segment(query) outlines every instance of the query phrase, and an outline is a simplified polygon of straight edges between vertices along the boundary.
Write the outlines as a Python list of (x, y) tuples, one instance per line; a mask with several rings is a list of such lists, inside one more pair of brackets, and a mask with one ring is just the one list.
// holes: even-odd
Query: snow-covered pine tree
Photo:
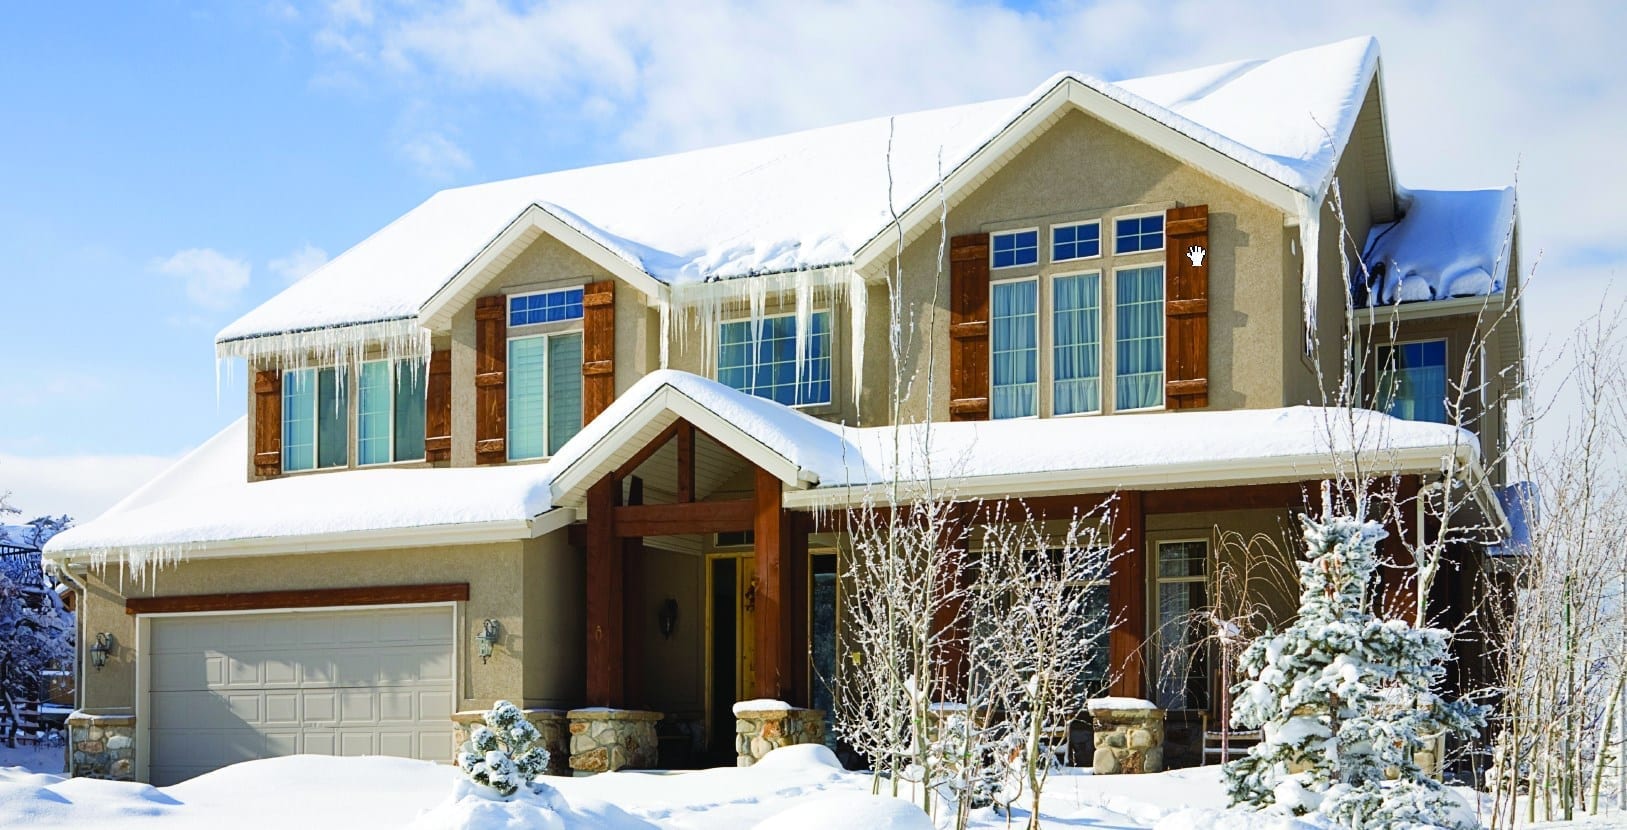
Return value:
[(1227, 764), (1225, 772), (1231, 803), (1299, 815), (1318, 812), (1340, 827), (1475, 826), (1458, 815), (1459, 801), (1413, 763), (1411, 755), (1438, 734), (1470, 734), (1485, 722), (1481, 707), (1444, 700), (1433, 691), (1443, 676), (1449, 635), (1440, 629), (1414, 628), (1403, 620), (1379, 620), (1369, 612), (1368, 590), (1377, 564), (1375, 546), (1387, 533), (1375, 522), (1337, 516), (1318, 520), (1302, 517), (1307, 554), (1300, 564), (1301, 596), (1297, 620), (1282, 633), (1261, 635), (1241, 654), (1233, 725), (1263, 731), (1264, 739), (1245, 757)]
[(469, 739), (461, 748), (456, 760), (458, 768), (477, 784), (495, 791), (501, 797), (508, 798), (523, 786), (527, 786), (546, 769), (550, 755), (542, 743), (541, 734), (516, 705), (506, 700), (500, 700), (484, 715), (485, 725), (477, 725), (471, 730)]

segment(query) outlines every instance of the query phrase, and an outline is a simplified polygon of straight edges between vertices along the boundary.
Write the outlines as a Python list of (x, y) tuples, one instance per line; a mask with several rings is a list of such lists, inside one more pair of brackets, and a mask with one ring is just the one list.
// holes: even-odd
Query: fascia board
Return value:
[(422, 325), (434, 331), (443, 331), (449, 328), (452, 310), (463, 301), (467, 301), (472, 282), (498, 258), (525, 239), (528, 232), (533, 230), (548, 234), (611, 274), (635, 287), (656, 302), (664, 302), (668, 287), (538, 204), (531, 204), (490, 241), (423, 305), (419, 315)]
[(1462, 297), (1440, 300), (1423, 301), (1357, 309), (1352, 312), (1359, 325), (1368, 326), (1387, 325), (1393, 323), (1462, 315), (1499, 315), (1505, 310), (1507, 299), (1504, 291), (1492, 295)]
[[(289, 555), (518, 541), (532, 536), (532, 520), (515, 520), (462, 523), (361, 531), (349, 531), (280, 537), (264, 537), (178, 544), (177, 548), (188, 548), (183, 557), (188, 560), (276, 555)], [(89, 561), (93, 556), (90, 551), (82, 549), (54, 552), (47, 559), (61, 567)]]

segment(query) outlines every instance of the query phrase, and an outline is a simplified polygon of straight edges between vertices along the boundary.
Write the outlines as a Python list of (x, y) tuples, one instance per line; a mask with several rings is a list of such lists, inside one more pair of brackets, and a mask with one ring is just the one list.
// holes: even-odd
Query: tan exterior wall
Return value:
[[(1208, 539), (1212, 553), (1231, 574), (1246, 574), (1253, 601), (1270, 611), (1268, 622), (1277, 624), (1292, 617), (1297, 607), (1297, 558), (1301, 544), (1297, 512), (1286, 507), (1280, 510), (1243, 510), (1201, 513), (1150, 514), (1146, 519), (1149, 632), (1156, 631), (1157, 543), (1187, 539)], [(1215, 573), (1210, 571), (1210, 601), (1215, 599)]]
[(527, 708), (564, 708), (578, 704), (584, 698), (586, 669), (585, 598), (585, 553), (569, 544), (567, 531), (562, 529), (523, 543), (524, 614), (522, 648), (519, 657), (523, 663), (523, 695)]
[[(642, 706), (667, 713), (670, 720), (701, 720), (705, 714), (705, 628), (707, 610), (704, 598), (705, 573), (703, 557), (646, 547), (640, 564), (643, 588), (631, 613), (631, 623), (626, 632), (628, 644), (637, 644), (641, 666)], [(677, 623), (670, 638), (663, 637), (658, 623), (658, 613), (664, 601), (670, 598), (676, 601), (678, 608)]]

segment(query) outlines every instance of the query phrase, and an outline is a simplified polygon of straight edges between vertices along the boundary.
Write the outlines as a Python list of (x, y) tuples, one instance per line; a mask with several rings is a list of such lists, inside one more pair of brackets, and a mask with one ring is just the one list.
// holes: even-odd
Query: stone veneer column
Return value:
[[(551, 775), (566, 775), (570, 774), (569, 759), (569, 746), (566, 715), (563, 710), (547, 709), (524, 709), (523, 714), (541, 733), (543, 745), (549, 753), (549, 761), (545, 773)], [(454, 760), (457, 753), (468, 739), (472, 726), (483, 724), (486, 710), (465, 710), (453, 713), (454, 733), (453, 748)]]
[(822, 744), (824, 740), (824, 711), (795, 708), (776, 700), (753, 700), (736, 703), (733, 708), (737, 723), (736, 737), (737, 767), (749, 767), (773, 750), (785, 746), (800, 744)]
[(1087, 705), (1093, 722), (1094, 740), (1093, 770), (1099, 775), (1147, 773), (1163, 771), (1163, 746), (1165, 734), (1165, 713), (1151, 702), (1132, 698), (1104, 698), (1090, 700)]
[(127, 781), (134, 779), (135, 735), (136, 717), (128, 712), (102, 713), (75, 711), (66, 720), (69, 736), (69, 768), (71, 776)]
[(614, 771), (625, 768), (650, 769), (658, 764), (658, 743), (654, 724), (663, 718), (660, 712), (603, 708), (571, 709), (567, 714), (570, 736), (569, 768), (578, 775)]

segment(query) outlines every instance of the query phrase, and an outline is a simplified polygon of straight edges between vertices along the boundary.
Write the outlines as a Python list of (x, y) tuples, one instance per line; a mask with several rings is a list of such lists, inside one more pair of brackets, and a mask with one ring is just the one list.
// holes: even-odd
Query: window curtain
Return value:
[(1053, 361), (1054, 365), (1053, 412), (1058, 415), (1098, 411), (1100, 407), (1100, 276), (1095, 274), (1059, 277), (1053, 281), (1055, 295), (1054, 308)]
[(1448, 420), (1445, 402), (1447, 392), (1445, 340), (1400, 344), (1381, 357), (1380, 369), (1386, 369), (1393, 360), (1393, 368), (1379, 384), (1387, 397), (1384, 408), (1389, 414), (1403, 419), (1444, 423)]
[(390, 365), (382, 360), (362, 363), (360, 375), (358, 413), (358, 464), (363, 465), (385, 463), (391, 460), (390, 444), (391, 440), (391, 412)]
[(1037, 281), (993, 284), (991, 293), (992, 319), (991, 413), (993, 418), (1033, 417), (1037, 411)]
[(1116, 359), (1115, 407), (1120, 410), (1161, 406), (1164, 399), (1164, 276), (1162, 266), (1120, 270), (1116, 276), (1116, 303), (1115, 316), (1117, 332)]
[(394, 449), (393, 456), (396, 461), (424, 459), (426, 392), (428, 368), (427, 361), (400, 361), (395, 367), (394, 420)]
[(348, 390), (344, 384), (340, 383), (337, 371), (331, 368), (317, 370), (317, 465), (322, 468), (347, 465), (349, 431)]
[(543, 426), (545, 406), (543, 382), (547, 339), (540, 337), (509, 340), (506, 384), (508, 396), (507, 417), (507, 452), (510, 459), (526, 459), (542, 457), (545, 453)]
[(548, 337), (547, 357), (548, 375), (546, 400), (548, 454), (552, 455), (581, 429), (583, 413), (582, 402), (582, 371), (583, 339), (580, 332)]
[(283, 386), (282, 417), (283, 469), (287, 471), (309, 470), (314, 467), (315, 429), (315, 370), (299, 370), (286, 373)]

